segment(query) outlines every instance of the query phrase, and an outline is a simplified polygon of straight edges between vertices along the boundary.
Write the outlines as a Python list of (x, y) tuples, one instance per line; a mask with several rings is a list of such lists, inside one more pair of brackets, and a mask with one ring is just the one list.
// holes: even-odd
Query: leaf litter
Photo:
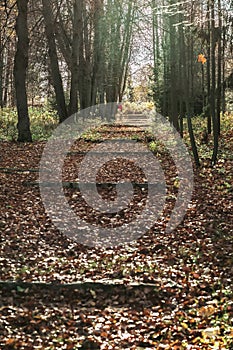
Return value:
[[(233, 195), (232, 160), (229, 149), (233, 150), (233, 133), (229, 131), (224, 134), (225, 142), (222, 147), (218, 164), (213, 168), (206, 160), (200, 169), (195, 169), (195, 188), (191, 202), (182, 223), (171, 233), (165, 233), (165, 227), (174, 206), (179, 186), (174, 163), (164, 149), (155, 152), (165, 173), (167, 192), (166, 202), (162, 215), (146, 233), (136, 241), (113, 248), (91, 248), (70, 240), (58, 231), (46, 214), (40, 196), (39, 187), (27, 185), (38, 181), (39, 162), (45, 143), (22, 144), (9, 142), (1, 142), (0, 161), (1, 207), (0, 230), (0, 278), (1, 282), (0, 315), (0, 348), (7, 349), (166, 349), (231, 349), (233, 334), (232, 269), (233, 257), (232, 241), (233, 223)], [(144, 187), (135, 189), (133, 201), (119, 217), (98, 215), (83, 201), (77, 188), (65, 188), (64, 193), (74, 211), (89, 222), (108, 227), (115, 227), (135, 219), (145, 204), (147, 192)], [(110, 162), (98, 172), (97, 182), (115, 182), (122, 178), (137, 183), (145, 183), (145, 175), (140, 169), (124, 159)], [(63, 173), (63, 181), (77, 182), (79, 165), (85, 154), (75, 153), (90, 150), (94, 145), (90, 140), (78, 140), (66, 158)], [(145, 143), (142, 133), (120, 128), (111, 130), (111, 137), (131, 137), (137, 133)], [(100, 186), (99, 192), (103, 197), (113, 200), (116, 196), (115, 188)], [(102, 130), (101, 137), (109, 136), (108, 130)], [(91, 282), (86, 289), (80, 283)]]

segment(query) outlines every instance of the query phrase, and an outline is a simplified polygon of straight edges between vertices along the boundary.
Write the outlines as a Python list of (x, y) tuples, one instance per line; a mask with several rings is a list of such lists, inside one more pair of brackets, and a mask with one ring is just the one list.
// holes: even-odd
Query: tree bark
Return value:
[(9, 102), (9, 95), (11, 92), (12, 96), (12, 101), (14, 98), (14, 90), (9, 91), (11, 87), (10, 83), (10, 79), (12, 75), (12, 67), (11, 63), (12, 59), (12, 44), (9, 44), (7, 48), (7, 52), (6, 57), (7, 64), (5, 68), (4, 80), (3, 99), (3, 107), (7, 107)]
[(211, 134), (212, 128), (211, 112), (210, 108), (211, 102), (211, 74), (210, 70), (211, 68), (210, 64), (211, 58), (211, 51), (210, 47), (211, 43), (211, 34), (210, 15), (210, 0), (207, 0), (207, 14), (208, 28), (208, 32), (207, 51), (207, 58), (208, 56), (207, 63), (207, 128), (208, 134)]
[(225, 82), (225, 70), (226, 66), (225, 61), (225, 54), (226, 36), (226, 29), (224, 25), (223, 30), (222, 47), (222, 92), (221, 96), (222, 102), (222, 111), (223, 115), (224, 115), (226, 111), (226, 107), (225, 90), (226, 89)]
[(93, 106), (97, 103), (104, 103), (105, 99), (104, 85), (105, 81), (105, 67), (106, 49), (105, 38), (106, 24), (104, 19), (105, 15), (104, 4), (103, 0), (96, 0), (94, 7), (94, 18), (93, 22), (94, 32), (93, 57), (93, 64), (92, 87), (92, 91), (91, 102)]
[[(177, 59), (177, 49), (176, 36), (174, 32), (175, 16), (175, 14), (171, 14), (173, 15), (170, 15), (169, 23), (170, 39), (170, 88), (170, 112), (169, 119), (170, 121), (176, 129), (177, 130), (179, 130), (178, 117), (178, 112), (177, 107), (178, 103), (177, 88), (177, 63), (176, 65)], [(173, 3), (173, 1), (171, 1), (171, 6)]]
[(16, 33), (18, 38), (17, 47), (15, 55), (14, 66), (14, 78), (16, 95), (18, 118), (18, 122), (17, 126), (18, 130), (18, 142), (31, 142), (32, 138), (30, 128), (30, 122), (29, 118), (27, 97), (26, 86), (26, 76), (28, 64), (28, 58), (29, 42), (27, 20), (28, 0), (17, 0), (18, 11), (18, 15), (16, 23)]
[[(190, 53), (186, 48), (184, 34), (184, 30), (182, 26), (179, 30), (180, 35), (179, 39), (180, 43), (180, 47), (181, 51), (180, 51), (183, 62), (183, 67), (181, 68), (182, 88), (182, 94), (180, 95), (184, 96), (184, 101), (181, 100), (182, 105), (181, 106), (181, 118), (183, 119), (183, 113), (184, 113), (183, 109), (185, 109), (186, 113), (188, 127), (188, 131), (190, 139), (191, 146), (196, 166), (199, 167), (200, 163), (198, 151), (193, 130), (191, 115), (192, 113), (190, 107), (190, 93), (189, 95), (190, 87), (190, 82), (188, 78), (188, 77), (190, 73), (189, 60), (186, 58), (188, 57)], [(182, 130), (183, 129), (183, 125), (182, 126)], [(183, 121), (182, 119), (182, 125)], [(190, 37), (190, 32), (189, 35)]]
[(54, 24), (52, 9), (50, 0), (42, 0), (43, 8), (43, 14), (45, 26), (45, 30), (48, 43), (50, 61), (53, 84), (55, 92), (57, 108), (60, 122), (64, 121), (68, 116), (65, 100), (65, 96), (63, 87), (62, 80), (59, 68), (57, 52), (56, 47), (55, 37)]
[(135, 17), (135, 6), (134, 1), (130, 0), (128, 4), (127, 14), (125, 20), (124, 29), (124, 33), (121, 45), (120, 63), (119, 78), (119, 86), (118, 95), (119, 101), (121, 101), (123, 96), (126, 84), (127, 78), (128, 68), (131, 55), (131, 49), (132, 37), (133, 25)]
[(216, 70), (215, 66), (216, 64), (215, 49), (216, 45), (215, 16), (215, 0), (211, 0), (211, 76), (212, 80), (211, 93), (211, 111), (213, 127), (214, 149), (213, 147), (212, 162), (214, 164), (216, 164), (217, 159), (218, 147), (218, 136), (219, 138), (218, 131), (218, 123), (216, 113)]
[(219, 18), (218, 23), (218, 62), (217, 85), (217, 105), (216, 109), (217, 117), (216, 115), (218, 127), (218, 134), (220, 135), (221, 114), (221, 106), (222, 86), (222, 40), (220, 31), (222, 27), (222, 21), (221, 0), (218, 0), (218, 14)]
[(69, 115), (71, 115), (77, 112), (78, 106), (78, 57), (80, 46), (79, 30), (80, 22), (80, 10), (78, 7), (78, 1), (74, 0), (73, 9), (73, 33), (72, 44), (71, 65), (71, 83), (70, 92), (69, 111)]
[(2, 34), (0, 29), (0, 108), (3, 108), (3, 59), (4, 53), (2, 43)]

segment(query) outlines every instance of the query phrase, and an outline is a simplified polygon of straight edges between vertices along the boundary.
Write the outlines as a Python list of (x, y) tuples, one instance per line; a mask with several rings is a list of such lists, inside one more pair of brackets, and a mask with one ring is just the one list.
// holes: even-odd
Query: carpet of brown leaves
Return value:
[[(168, 193), (163, 215), (147, 233), (135, 242), (108, 249), (87, 247), (70, 240), (59, 232), (47, 216), (40, 197), (39, 187), (34, 185), (38, 180), (38, 171), (40, 159), (45, 143), (22, 144), (10, 142), (0, 142), (0, 198), (1, 206), (0, 229), (0, 321), (0, 349), (196, 349), (233, 349), (233, 304), (232, 300), (233, 232), (233, 133), (229, 130), (222, 138), (219, 161), (215, 167), (211, 167), (208, 161), (204, 161), (201, 168), (195, 170), (195, 188), (192, 199), (183, 222), (170, 234), (165, 233), (165, 226), (174, 204), (177, 192), (174, 164), (167, 154), (161, 150), (157, 156), (161, 161), (165, 174)], [(77, 166), (83, 157), (81, 153), (89, 150), (94, 142), (79, 140), (67, 157), (63, 174), (63, 181), (77, 181)], [(86, 206), (76, 188), (68, 188), (63, 191), (75, 211), (91, 222), (96, 221), (96, 215)], [(121, 160), (120, 168), (124, 177), (128, 176), (133, 181), (143, 182), (143, 173)], [(136, 201), (125, 211), (124, 220), (133, 220), (138, 212), (137, 200), (143, 204), (144, 193), (139, 189), (135, 195)], [(98, 181), (113, 181), (119, 164), (114, 163), (101, 170)], [(131, 136), (136, 131), (118, 130), (117, 137)], [(101, 137), (115, 137), (115, 129), (101, 134)], [(110, 218), (103, 216), (101, 224), (108, 226), (112, 224)], [(103, 196), (115, 196), (114, 191), (104, 189)]]

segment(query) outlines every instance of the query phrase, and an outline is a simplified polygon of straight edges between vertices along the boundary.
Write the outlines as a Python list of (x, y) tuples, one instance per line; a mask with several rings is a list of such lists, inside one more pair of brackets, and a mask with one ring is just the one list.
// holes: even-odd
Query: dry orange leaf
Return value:
[(14, 344), (16, 340), (13, 338), (9, 338), (11, 339), (7, 339), (5, 343), (7, 345), (13, 345)]
[(199, 54), (198, 57), (198, 62), (202, 62), (200, 63), (205, 64), (207, 60), (205, 56), (203, 54)]
[(216, 312), (216, 308), (212, 305), (208, 305), (210, 306), (205, 306), (201, 307), (198, 311), (198, 315), (201, 316), (205, 317), (210, 316)]

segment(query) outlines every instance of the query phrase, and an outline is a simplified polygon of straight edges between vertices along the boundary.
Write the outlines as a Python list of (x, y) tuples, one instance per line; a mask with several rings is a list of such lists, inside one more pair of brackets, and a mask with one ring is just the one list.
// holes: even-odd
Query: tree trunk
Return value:
[(221, 114), (221, 106), (222, 86), (222, 40), (220, 31), (222, 27), (222, 21), (221, 4), (221, 0), (218, 0), (218, 14), (219, 18), (218, 25), (218, 62), (217, 89), (217, 106), (216, 111), (217, 115), (218, 133), (220, 135)]
[(211, 68), (210, 64), (211, 58), (211, 47), (210, 49), (211, 41), (211, 34), (210, 15), (210, 0), (207, 0), (207, 12), (208, 32), (207, 51), (207, 58), (208, 56), (207, 63), (207, 128), (208, 134), (211, 134), (212, 128), (211, 112), (210, 108), (211, 102), (211, 74), (210, 70)]
[(154, 64), (153, 71), (153, 98), (155, 105), (158, 105), (160, 95), (159, 86), (159, 45), (158, 24), (158, 4), (156, 7), (156, 1), (154, 0), (152, 2), (152, 26), (153, 26), (152, 30), (153, 50), (153, 66)]
[(42, 0), (43, 8), (43, 14), (45, 26), (46, 37), (47, 37), (49, 53), (51, 69), (52, 78), (55, 92), (57, 108), (60, 122), (64, 121), (68, 116), (66, 107), (65, 98), (63, 87), (62, 80), (59, 68), (57, 52), (56, 47), (55, 37), (54, 24), (53, 15), (50, 0)]
[[(180, 25), (179, 28), (179, 116), (180, 122), (179, 129), (180, 135), (183, 139), (184, 124), (183, 122), (185, 115), (185, 89), (186, 69), (185, 65), (186, 60), (186, 56), (185, 51), (186, 53), (186, 47), (184, 39), (184, 29), (182, 25)], [(180, 5), (180, 7), (179, 22), (182, 23), (184, 19), (184, 17), (182, 11), (182, 5)]]
[(27, 95), (26, 88), (26, 76), (28, 64), (28, 54), (29, 46), (28, 29), (27, 22), (28, 0), (17, 0), (18, 11), (18, 15), (16, 23), (16, 32), (18, 39), (14, 63), (14, 76), (16, 96), (17, 103), (18, 121), (17, 127), (18, 129), (18, 142), (31, 142), (32, 138), (30, 130), (30, 123), (28, 111)]
[[(170, 121), (176, 129), (177, 130), (179, 130), (178, 119), (178, 114), (177, 107), (178, 103), (177, 88), (177, 66), (176, 61), (177, 63), (177, 58), (176, 35), (174, 31), (175, 18), (175, 14), (171, 14), (173, 15), (170, 15), (169, 23), (170, 39), (170, 67), (171, 71), (170, 80), (170, 112), (169, 119)], [(173, 1), (171, 1), (171, 6), (173, 3)]]
[(2, 43), (2, 34), (0, 30), (0, 108), (3, 108), (3, 61), (4, 53)]
[(199, 157), (196, 145), (194, 134), (193, 130), (191, 117), (189, 113), (187, 116), (188, 126), (189, 135), (192, 149), (193, 154), (196, 166), (199, 167), (200, 165)]
[[(182, 103), (181, 110), (181, 118), (182, 116), (184, 107), (185, 105), (186, 117), (187, 117), (188, 129), (190, 140), (192, 150), (196, 166), (199, 167), (200, 163), (198, 151), (196, 144), (195, 137), (193, 130), (191, 115), (192, 113), (190, 109), (190, 99), (191, 97), (189, 93), (190, 91), (190, 84), (192, 84), (188, 78), (188, 77), (190, 73), (189, 61), (187, 58), (191, 52), (187, 52), (185, 43), (183, 26), (179, 29), (180, 35), (179, 39), (180, 43), (181, 55), (183, 60), (182, 79), (182, 96), (184, 96), (184, 98), (185, 102)], [(188, 33), (188, 34), (190, 38), (190, 33)], [(183, 130), (183, 125), (182, 128)]]
[[(12, 59), (12, 51), (11, 44), (9, 44), (7, 50), (7, 54), (6, 61), (7, 59), (7, 64), (5, 68), (4, 80), (3, 99), (3, 107), (7, 107), (8, 105), (9, 98), (10, 82), (10, 78), (12, 75), (12, 67), (11, 63)], [(14, 90), (10, 92), (12, 93)], [(11, 97), (14, 98), (14, 96)]]
[(97, 98), (98, 83), (99, 73), (100, 59), (101, 55), (100, 50), (101, 45), (100, 26), (100, 15), (102, 7), (102, 6), (101, 2), (97, 1), (96, 1), (94, 5), (94, 18), (93, 22), (94, 32), (93, 55), (93, 70), (92, 83), (91, 104), (96, 106)]
[(131, 55), (132, 48), (131, 47), (132, 41), (132, 37), (133, 25), (135, 17), (135, 6), (134, 1), (130, 0), (128, 3), (128, 8), (124, 26), (124, 33), (121, 45), (120, 65), (119, 76), (119, 84), (118, 97), (121, 102), (123, 96), (126, 84), (127, 78), (128, 68)]
[[(194, 39), (192, 30), (190, 27), (189, 32), (189, 46), (188, 51), (190, 55), (189, 60), (189, 74), (190, 86), (189, 84), (190, 90), (189, 89), (190, 96), (189, 102), (190, 108), (190, 114), (193, 115), (194, 113), (194, 62), (193, 58), (194, 54)], [(194, 24), (194, 3), (193, 0), (190, 4), (191, 8), (190, 19), (190, 23)]]
[(78, 106), (78, 57), (80, 46), (79, 30), (80, 22), (80, 11), (78, 7), (78, 1), (74, 0), (73, 9), (73, 35), (72, 42), (71, 73), (71, 83), (70, 92), (69, 111), (69, 115), (71, 115), (77, 112)]
[[(186, 113), (188, 125), (188, 129), (190, 140), (192, 150), (196, 166), (198, 167), (200, 166), (200, 162), (194, 134), (193, 129), (191, 115), (190, 106), (189, 87), (189, 80), (187, 79), (189, 68), (188, 66), (187, 68), (187, 63), (185, 63), (185, 71), (184, 75), (186, 75), (186, 77), (184, 81), (184, 92), (186, 109)], [(185, 58), (184, 61), (185, 62), (186, 62)]]
[(222, 97), (221, 95), (222, 103), (222, 111), (223, 115), (224, 115), (226, 111), (226, 107), (225, 90), (226, 89), (225, 82), (225, 70), (226, 66), (225, 61), (225, 54), (226, 36), (226, 29), (224, 25), (223, 30), (222, 47)]
[(214, 149), (213, 147), (212, 162), (214, 164), (216, 164), (217, 159), (218, 147), (218, 123), (216, 113), (216, 71), (215, 64), (216, 66), (215, 50), (216, 44), (215, 23), (215, 0), (211, 0), (211, 76), (212, 80), (211, 93), (211, 111), (213, 127)]
[(0, 108), (3, 108), (3, 67), (2, 60), (0, 57)]

